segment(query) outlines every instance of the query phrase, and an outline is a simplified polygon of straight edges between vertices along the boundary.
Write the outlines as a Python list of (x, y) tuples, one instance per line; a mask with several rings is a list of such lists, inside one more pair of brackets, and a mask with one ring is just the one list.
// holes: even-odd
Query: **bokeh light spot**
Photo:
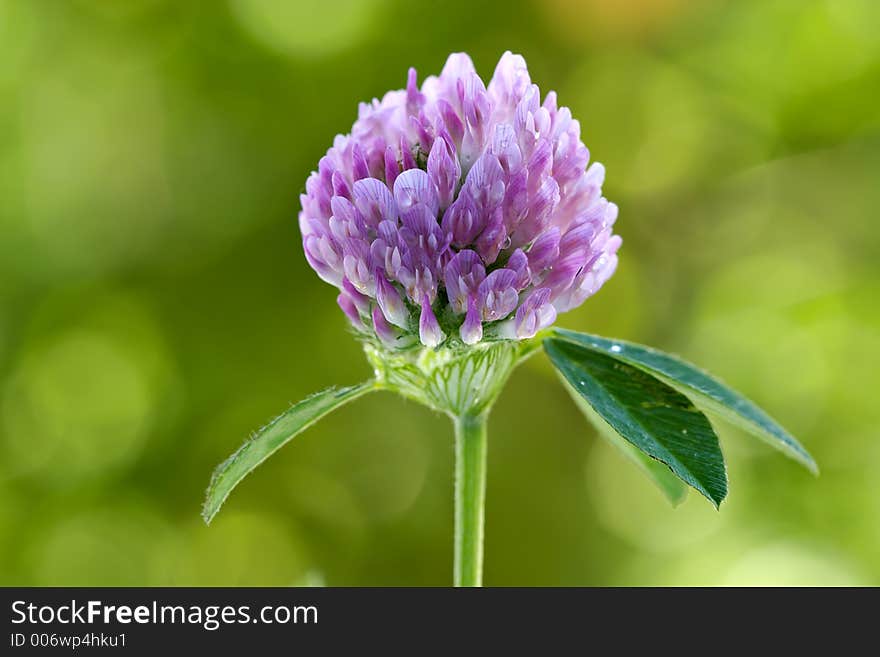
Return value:
[(290, 518), (258, 513), (246, 513), (225, 509), (208, 528), (200, 524), (192, 526), (195, 534), (189, 544), (191, 551), (185, 561), (181, 562), (175, 583), (179, 585), (224, 586), (247, 586), (292, 585), (301, 581), (311, 569), (305, 548), (294, 533)]
[(41, 266), (52, 272), (97, 271), (126, 264), (151, 252), (169, 221), (167, 182), (163, 156), (165, 115), (156, 78), (149, 67), (139, 66), (136, 53), (123, 51), (110, 58), (97, 52), (70, 58), (57, 58), (21, 94), (20, 142), (22, 151), (25, 212), (23, 218), (31, 234), (32, 246), (42, 257), (28, 260), (28, 267)]
[(547, 21), (552, 25), (555, 34), (560, 38), (574, 44), (586, 42), (592, 39), (642, 38), (663, 27), (686, 7), (694, 2), (687, 0), (619, 0), (612, 2), (601, 0), (536, 0), (536, 4), (543, 10)]
[(28, 551), (33, 570), (34, 584), (42, 586), (138, 586), (161, 575), (156, 569), (160, 559), (173, 543), (170, 527), (150, 508), (139, 502), (71, 513), (55, 522), (43, 532), (37, 532)]
[[(30, 333), (13, 365), (12, 372), (0, 391), (0, 452), (3, 456), (1, 469), (8, 474), (35, 476), (46, 486), (62, 486), (112, 473), (136, 459), (159, 414), (165, 423), (173, 419), (173, 392), (177, 385), (161, 335), (149, 311), (133, 297), (90, 290), (47, 300), (35, 315)], [(79, 316), (68, 316), (72, 305), (78, 308)]]
[(8, 458), (19, 468), (49, 467), (64, 478), (98, 472), (131, 458), (140, 446), (150, 409), (149, 389), (137, 364), (102, 336), (86, 332), (74, 331), (59, 336), (46, 345), (26, 353), (4, 395), (2, 409)]
[(750, 550), (739, 559), (733, 563), (720, 584), (727, 586), (853, 586), (861, 584), (861, 579), (843, 559), (831, 554), (826, 554), (803, 545), (789, 544), (772, 544)]
[(336, 0), (329, 2), (322, 0), (297, 0), (293, 2), (278, 2), (274, 0), (231, 0), (230, 6), (244, 28), (263, 44), (276, 51), (296, 56), (322, 56), (349, 49), (363, 38), (371, 16), (376, 14), (379, 0)]
[(823, 267), (817, 269), (803, 251), (791, 253), (777, 252), (740, 260), (721, 270), (705, 283), (701, 292), (694, 336), (688, 356), (713, 371), (736, 388), (749, 391), (750, 396), (770, 410), (772, 414), (787, 418), (786, 425), (799, 434), (806, 433), (815, 423), (827, 404), (833, 382), (833, 358), (835, 343), (816, 330), (817, 318), (797, 311), (813, 299), (835, 289), (836, 271), (833, 258), (825, 252)]

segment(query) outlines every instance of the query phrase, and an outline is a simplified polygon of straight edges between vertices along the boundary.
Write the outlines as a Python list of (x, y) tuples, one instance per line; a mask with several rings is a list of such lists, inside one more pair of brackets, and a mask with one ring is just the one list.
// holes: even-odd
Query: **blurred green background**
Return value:
[(450, 51), (467, 50), (486, 79), (506, 48), (526, 55), (534, 80), (572, 108), (594, 157), (607, 165), (606, 196), (620, 204), (621, 266), (598, 296), (559, 320), (566, 327), (644, 342), (681, 354), (711, 370), (758, 401), (803, 441), (823, 467), (818, 480), (755, 440), (721, 425), (732, 491), (719, 513), (695, 493), (676, 510), (584, 422), (542, 356), (517, 371), (491, 417), (485, 579), (489, 585), (613, 585), (880, 584), (880, 452), (877, 371), (880, 360), (880, 35), (880, 3), (872, 1), (517, 0), (487, 4), (456, 0), (434, 5), (397, 0), (176, 2), (169, 0), (0, 1), (0, 585), (445, 585), (452, 581), (452, 436), (448, 420), (385, 393), (357, 401), (305, 433), (243, 483), (209, 529), (198, 516), (210, 471), (254, 429), (313, 390), (365, 380), (369, 371), (328, 288), (305, 264), (295, 219), (303, 183), (337, 132), (349, 130), (358, 102), (402, 86), (410, 64), (423, 76), (438, 72)]

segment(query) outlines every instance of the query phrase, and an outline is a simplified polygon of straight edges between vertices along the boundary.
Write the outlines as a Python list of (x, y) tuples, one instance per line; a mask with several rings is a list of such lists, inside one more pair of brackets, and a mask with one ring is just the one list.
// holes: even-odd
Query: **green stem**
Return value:
[(482, 586), (482, 576), (487, 438), (486, 424), (487, 412), (476, 415), (464, 414), (454, 419), (455, 427), (455, 517), (454, 548), (454, 586)]

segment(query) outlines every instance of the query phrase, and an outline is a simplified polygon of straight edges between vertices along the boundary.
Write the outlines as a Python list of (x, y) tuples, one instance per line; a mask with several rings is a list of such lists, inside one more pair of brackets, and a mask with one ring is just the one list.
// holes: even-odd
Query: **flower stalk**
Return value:
[(455, 418), (455, 476), (454, 567), (454, 586), (459, 587), (477, 587), (482, 585), (483, 554), (487, 459), (487, 412), (475, 415), (465, 414)]
[(364, 341), (365, 352), (374, 369), (377, 387), (394, 392), (447, 415), (452, 419), (455, 430), (454, 539), (454, 585), (464, 587), (482, 586), (482, 574), (485, 496), (487, 460), (487, 420), (490, 411), (513, 369), (536, 351), (542, 343), (543, 333), (530, 340), (485, 342), (473, 347), (430, 349), (415, 348), (408, 351), (388, 352), (374, 342)]

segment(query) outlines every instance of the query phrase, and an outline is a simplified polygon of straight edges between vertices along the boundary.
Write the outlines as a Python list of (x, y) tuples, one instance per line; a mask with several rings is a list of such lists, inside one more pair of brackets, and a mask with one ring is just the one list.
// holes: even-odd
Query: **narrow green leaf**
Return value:
[(554, 365), (572, 386), (590, 405), (597, 414), (625, 439), (649, 456), (667, 465), (675, 475), (704, 495), (717, 507), (727, 494), (726, 469), (717, 438), (708, 420), (685, 396), (644, 371), (606, 355), (565, 340), (547, 338), (543, 345)]
[(372, 381), (344, 388), (330, 388), (315, 394), (294, 405), (257, 432), (226, 460), (215, 469), (208, 487), (202, 513), (205, 523), (210, 523), (230, 493), (240, 481), (276, 451), (298, 434), (335, 409), (369, 391), (377, 389), (376, 384)]
[(673, 506), (677, 506), (687, 498), (687, 486), (679, 480), (667, 465), (649, 456), (619, 435), (601, 416), (597, 414), (586, 400), (560, 375), (564, 386), (571, 396), (575, 403), (585, 416), (596, 428), (601, 436), (641, 470), (651, 480), (670, 502)]
[(617, 360), (625, 362), (658, 377), (684, 394), (693, 398), (695, 403), (766, 442), (818, 475), (818, 467), (814, 459), (796, 439), (755, 404), (714, 377), (693, 365), (675, 356), (638, 344), (560, 329), (553, 331), (555, 337), (575, 343), (590, 350), (605, 354)]

